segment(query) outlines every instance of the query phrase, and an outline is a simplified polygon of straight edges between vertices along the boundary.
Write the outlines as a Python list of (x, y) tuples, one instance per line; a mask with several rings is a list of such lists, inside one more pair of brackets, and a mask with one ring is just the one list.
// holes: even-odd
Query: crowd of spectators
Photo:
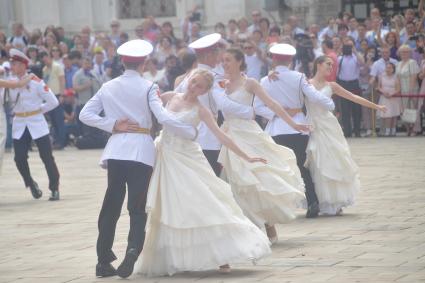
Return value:
[[(378, 8), (374, 8), (367, 19), (360, 21), (348, 12), (329, 18), (324, 26), (314, 23), (302, 28), (296, 16), (290, 16), (282, 23), (277, 23), (264, 16), (261, 11), (252, 11), (250, 18), (231, 19), (227, 23), (219, 22), (215, 24), (214, 31), (222, 35), (222, 47), (239, 47), (244, 52), (247, 65), (246, 75), (259, 80), (273, 68), (267, 49), (274, 43), (281, 42), (293, 44), (298, 49), (292, 67), (302, 72), (308, 77), (312, 76), (313, 59), (325, 54), (334, 60), (334, 71), (327, 80), (337, 81), (349, 90), (387, 106), (391, 111), (378, 119), (381, 136), (395, 135), (397, 126), (405, 108), (416, 109), (416, 122), (403, 125), (410, 137), (422, 133), (421, 117), (423, 98), (418, 97), (400, 98), (399, 94), (410, 95), (425, 94), (424, 19), (423, 0), (420, 0), (418, 10), (409, 9), (386, 20), (382, 16)], [(192, 69), (196, 67), (196, 56), (187, 46), (191, 42), (210, 32), (202, 28), (202, 11), (196, 6), (176, 29), (171, 22), (158, 23), (154, 17), (148, 17), (129, 34), (121, 30), (120, 21), (114, 20), (110, 23), (110, 31), (93, 32), (89, 26), (83, 27), (80, 32), (71, 36), (61, 27), (49, 25), (44, 30), (36, 29), (29, 31), (20, 23), (13, 23), (11, 35), (0, 31), (0, 76), (11, 76), (8, 55), (9, 48), (17, 48), (25, 52), (31, 60), (29, 70), (44, 80), (61, 102), (58, 108), (49, 113), (55, 149), (60, 149), (89, 131), (78, 120), (78, 113), (87, 101), (96, 93), (103, 83), (116, 77), (122, 73), (122, 66), (115, 52), (119, 46), (130, 39), (146, 39), (154, 45), (154, 52), (145, 65), (144, 77), (157, 83), (162, 91), (170, 90)], [(370, 136), (376, 125), (372, 111), (336, 99), (337, 110), (346, 136)], [(348, 119), (353, 122), (353, 128), (345, 126)], [(181, 36), (175, 36), (175, 30), (181, 30)], [(223, 74), (219, 64), (215, 72)], [(7, 146), (11, 146), (10, 139)]]

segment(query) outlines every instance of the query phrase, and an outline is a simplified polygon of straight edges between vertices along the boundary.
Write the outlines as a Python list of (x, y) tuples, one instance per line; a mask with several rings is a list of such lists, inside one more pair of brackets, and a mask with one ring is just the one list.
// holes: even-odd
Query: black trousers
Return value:
[(221, 172), (222, 167), (220, 163), (217, 162), (220, 151), (218, 150), (203, 150), (203, 152), (208, 161), (217, 177), (218, 176), (219, 176)]
[[(360, 105), (341, 97), (341, 110), (343, 131), (345, 137), (351, 137), (354, 131), (355, 136), (360, 137), (361, 111), (361, 107)], [(346, 81), (338, 80), (337, 82), (345, 89), (356, 94), (361, 94), (361, 89), (358, 80), (350, 81)]]
[[(66, 132), (64, 111), (63, 107), (60, 103), (58, 106), (49, 112), (48, 113), (50, 117), (53, 130), (54, 134), (54, 143), (63, 148), (66, 144)], [(59, 101), (59, 96), (58, 99)]]
[(128, 192), (127, 208), (129, 212), (130, 220), (130, 225), (127, 249), (134, 248), (139, 254), (143, 247), (145, 236), (145, 228), (147, 217), (145, 210), (146, 200), (148, 187), (153, 168), (140, 162), (121, 160), (108, 160), (108, 184), (98, 221), (98, 227), (99, 233), (97, 241), (97, 250), (98, 262), (103, 263), (108, 263), (114, 261), (116, 257), (112, 250), (117, 222), (120, 216), (122, 207), (126, 193), (126, 184)]
[(318, 200), (310, 173), (308, 169), (303, 166), (306, 160), (306, 150), (309, 138), (307, 135), (295, 134), (289, 134), (287, 135), (280, 135), (272, 137), (277, 144), (287, 147), (293, 150), (296, 156), (297, 160), (297, 164), (300, 170), (301, 175), (304, 181), (306, 190), (305, 193), (308, 205), (309, 206), (314, 203), (318, 203)]
[[(33, 184), (33, 180), (30, 173), (30, 169), (28, 163), (28, 152), (30, 148), (32, 139), (31, 135), (27, 127), (20, 139), (13, 139), (14, 148), (15, 154), (14, 158), (17, 168), (24, 180), (25, 186), (28, 187)], [(59, 186), (59, 172), (53, 156), (52, 151), (49, 135), (44, 136), (34, 140), (38, 148), (39, 155), (46, 169), (48, 175), (49, 181), (49, 188), (52, 192), (58, 190)]]

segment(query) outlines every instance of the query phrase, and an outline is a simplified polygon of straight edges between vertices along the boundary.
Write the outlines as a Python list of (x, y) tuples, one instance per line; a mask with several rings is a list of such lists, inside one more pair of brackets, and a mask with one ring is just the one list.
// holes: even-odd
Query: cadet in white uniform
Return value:
[[(103, 152), (100, 164), (108, 170), (108, 185), (98, 221), (99, 233), (97, 244), (98, 263), (96, 267), (96, 276), (105, 277), (117, 274), (121, 277), (125, 278), (132, 274), (134, 264), (142, 249), (144, 241), (146, 219), (145, 208), (147, 191), (155, 157), (155, 147), (150, 134), (150, 127), (152, 126), (151, 113), (155, 115), (158, 120), (168, 130), (176, 132), (192, 140), (196, 139), (197, 129), (176, 120), (163, 107), (159, 95), (159, 90), (157, 85), (143, 78), (140, 74), (143, 68), (145, 58), (152, 52), (153, 48), (149, 42), (142, 40), (132, 40), (120, 46), (117, 51), (126, 69), (124, 74), (104, 84), (95, 95), (86, 103), (79, 116), (80, 120), (87, 125), (101, 129), (112, 134)], [(124, 260), (116, 271), (111, 264), (116, 258), (112, 250), (116, 225), (120, 215), (126, 192), (126, 184), (128, 192), (127, 208), (130, 216), (130, 226), (126, 256)], [(99, 115), (103, 110), (104, 116)]]
[[(24, 87), (32, 80), (33, 76), (29, 75), (17, 82), (13, 81), (9, 81), (0, 79), (0, 175), (1, 175), (3, 159), (6, 141), (7, 133), (7, 126), (6, 115), (4, 107), (5, 107), (4, 103), (6, 102), (5, 92), (5, 88), (11, 88)], [(0, 73), (3, 71), (0, 65)]]
[[(303, 74), (299, 72), (290, 70), (288, 67), (291, 63), (296, 51), (294, 47), (288, 44), (276, 44), (269, 49), (272, 54), (273, 64), (277, 73), (278, 79), (273, 81), (266, 77), (262, 78), (261, 83), (262, 87), (292, 115), (295, 123), (302, 124), (306, 124), (306, 118), (303, 112), (304, 100), (305, 98), (314, 103), (322, 105), (326, 110), (333, 110), (335, 106), (332, 100), (319, 92), (308, 82)], [(319, 212), (318, 202), (313, 183), (309, 172), (304, 166), (306, 158), (306, 149), (309, 138), (307, 134), (300, 133), (295, 130), (268, 108), (265, 105), (261, 100), (256, 97), (254, 101), (255, 113), (269, 120), (265, 130), (274, 139), (276, 143), (291, 148), (297, 157), (297, 163), (306, 187), (306, 196), (308, 204), (307, 217), (316, 217)]]
[[(59, 200), (59, 172), (53, 156), (49, 135), (49, 128), (43, 114), (57, 107), (59, 103), (54, 94), (41, 79), (35, 78), (25, 87), (10, 90), (10, 98), (14, 104), (13, 110), (14, 116), (12, 126), (12, 135), (14, 147), (16, 165), (25, 182), (25, 186), (31, 190), (33, 197), (37, 199), (42, 196), (42, 192), (39, 188), (36, 182), (32, 179), (28, 162), (28, 152), (33, 139), (38, 147), (40, 157), (45, 165), (49, 180), (49, 188), (51, 192), (50, 200)], [(26, 75), (27, 67), (30, 60), (25, 54), (16, 49), (10, 49), (10, 55), (12, 66), (12, 70), (19, 79)]]
[[(218, 118), (219, 110), (224, 110), (228, 113), (232, 113), (233, 117), (243, 119), (252, 119), (254, 115), (253, 107), (236, 103), (229, 99), (224, 93), (224, 88), (219, 86), (219, 82), (223, 79), (221, 75), (214, 72), (214, 69), (218, 63), (219, 51), (219, 43), (222, 35), (215, 33), (203, 37), (191, 43), (189, 47), (195, 50), (198, 62), (198, 68), (208, 70), (212, 72), (215, 79), (214, 84), (209, 92), (199, 97), (200, 103), (211, 111), (216, 118)], [(198, 141), (207, 159), (217, 176), (220, 174), (221, 166), (217, 161), (221, 147), (221, 143), (203, 122), (201, 122), (198, 129), (199, 131)], [(175, 88), (175, 92), (181, 93), (185, 92), (190, 74)]]

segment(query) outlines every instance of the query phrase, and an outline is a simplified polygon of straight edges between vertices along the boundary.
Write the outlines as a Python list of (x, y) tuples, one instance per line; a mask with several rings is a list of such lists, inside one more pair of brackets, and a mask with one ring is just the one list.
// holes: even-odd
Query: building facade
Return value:
[(197, 4), (202, 12), (202, 23), (205, 30), (211, 30), (216, 22), (226, 23), (230, 18), (238, 19), (244, 16), (250, 19), (251, 10), (261, 10), (264, 16), (269, 17), (274, 23), (280, 23), (292, 14), (299, 17), (301, 26), (306, 26), (312, 23), (325, 24), (327, 17), (336, 16), (342, 11), (349, 11), (359, 18), (365, 18), (373, 7), (377, 6), (385, 13), (397, 13), (408, 7), (417, 7), (418, 0), (377, 0), (373, 1), (367, 0), (36, 0), (0, 0), (0, 29), (10, 32), (11, 22), (22, 22), (27, 29), (39, 28), (43, 29), (50, 24), (64, 27), (69, 33), (76, 33), (84, 26), (88, 25), (94, 30), (104, 31), (109, 29), (109, 24), (112, 19), (119, 19), (123, 30), (131, 33), (136, 25), (140, 24), (142, 18), (153, 15), (159, 23), (166, 21), (172, 22), (178, 35), (180, 24), (190, 10)]

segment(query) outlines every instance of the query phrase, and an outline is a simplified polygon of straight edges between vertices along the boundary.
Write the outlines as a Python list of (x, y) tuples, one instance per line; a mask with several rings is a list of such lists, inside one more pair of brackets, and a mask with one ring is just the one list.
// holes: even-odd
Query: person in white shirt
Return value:
[(348, 24), (349, 30), (347, 34), (347, 35), (351, 37), (356, 41), (357, 41), (358, 37), (358, 33), (357, 29), (358, 25), (357, 19), (355, 17), (351, 17)]
[[(220, 110), (226, 110), (227, 113), (233, 113), (234, 116), (243, 119), (252, 119), (254, 115), (253, 107), (239, 104), (232, 101), (224, 94), (224, 88), (220, 84), (224, 79), (213, 71), (217, 64), (219, 53), (219, 42), (222, 36), (218, 33), (214, 33), (209, 35), (205, 36), (190, 44), (189, 47), (195, 50), (198, 62), (198, 68), (208, 70), (214, 74), (214, 83), (212, 89), (207, 93), (199, 97), (201, 104), (209, 109), (218, 120)], [(221, 166), (217, 161), (221, 147), (221, 144), (208, 127), (202, 122), (201, 122), (198, 128), (199, 132), (198, 141), (207, 159), (217, 176), (220, 175), (221, 170)], [(175, 92), (182, 93), (186, 91), (189, 75), (176, 87)]]
[(104, 59), (105, 57), (103, 51), (99, 50), (97, 50), (94, 57), (93, 64), (93, 68), (92, 72), (96, 79), (100, 84), (102, 84), (109, 80), (111, 78), (108, 77), (104, 63)]
[[(333, 110), (335, 106), (331, 98), (324, 96), (308, 83), (305, 77), (302, 73), (290, 70), (289, 65), (291, 64), (296, 51), (294, 47), (288, 44), (276, 44), (270, 48), (269, 52), (272, 53), (272, 58), (277, 76), (277, 80), (271, 80), (267, 77), (262, 78), (261, 85), (269, 95), (281, 104), (292, 117), (295, 123), (306, 124), (306, 118), (302, 109), (304, 105), (304, 99), (308, 99), (312, 103), (320, 105), (327, 110)], [(313, 183), (309, 171), (303, 166), (306, 159), (306, 149), (309, 137), (307, 134), (300, 133), (294, 129), (267, 107), (257, 96), (254, 100), (255, 113), (269, 120), (265, 130), (274, 139), (276, 143), (291, 148), (294, 152), (297, 159), (297, 164), (299, 168), (306, 187), (306, 195), (308, 206), (307, 217), (317, 217), (319, 212), (319, 206)]]
[[(164, 125), (164, 129), (178, 133), (186, 138), (194, 140), (197, 134), (197, 129), (178, 121), (163, 108), (159, 95), (159, 90), (157, 85), (145, 79), (141, 75), (146, 57), (153, 51), (153, 47), (149, 42), (142, 40), (132, 40), (121, 45), (117, 51), (125, 68), (124, 74), (104, 84), (94, 96), (86, 103), (79, 116), (82, 122), (92, 127), (96, 127), (112, 134), (103, 152), (101, 159), (101, 166), (108, 169), (108, 186), (98, 220), (99, 234), (97, 244), (98, 263), (96, 267), (96, 276), (103, 277), (118, 275), (124, 279), (132, 273), (134, 265), (142, 249), (144, 243), (146, 218), (145, 210), (146, 196), (155, 156), (155, 147), (150, 132), (152, 124), (151, 112)], [(110, 263), (116, 259), (112, 249), (116, 225), (120, 215), (126, 192), (126, 184), (128, 192), (127, 206), (130, 218), (130, 226), (126, 256), (117, 270)], [(104, 116), (99, 115), (103, 110)]]
[(248, 31), (251, 35), (255, 30), (260, 30), (260, 26), (261, 12), (257, 10), (253, 10), (251, 14), (252, 18), (252, 24), (248, 27)]
[(370, 71), (370, 76), (371, 76), (369, 81), (370, 85), (374, 85), (374, 83), (378, 81), (377, 80), (385, 71), (387, 63), (393, 63), (391, 64), (398, 65), (398, 61), (392, 58), (390, 58), (390, 49), (388, 46), (384, 46), (382, 47), (381, 48), (381, 58), (373, 63), (373, 64)]
[[(32, 75), (28, 75), (23, 77), (20, 81), (12, 81), (4, 80), (0, 79), (0, 175), (1, 175), (3, 159), (6, 141), (7, 132), (6, 115), (3, 103), (6, 101), (5, 92), (5, 88), (21, 88), (25, 86), (32, 80), (33, 76)], [(0, 74), (1, 76), (4, 70), (0, 67)]]
[[(40, 157), (44, 163), (49, 179), (49, 188), (51, 192), (50, 200), (54, 201), (59, 199), (59, 172), (52, 153), (52, 149), (49, 134), (49, 128), (43, 114), (47, 113), (59, 105), (58, 101), (54, 94), (46, 84), (40, 78), (34, 78), (26, 88), (19, 88), (10, 90), (10, 98), (14, 104), (13, 111), (14, 115), (12, 127), (12, 135), (15, 153), (15, 161), (17, 168), (24, 180), (25, 186), (30, 189), (34, 198), (37, 199), (42, 196), (42, 192), (31, 176), (28, 161), (28, 152), (33, 139), (38, 148)], [(11, 49), (9, 53), (11, 58), (13, 73), (20, 79), (26, 75), (27, 67), (30, 60), (25, 54), (16, 49)]]
[(248, 78), (252, 78), (257, 80), (258, 81), (261, 79), (262, 75), (262, 71), (264, 70), (264, 66), (267, 62), (265, 57), (262, 53), (261, 49), (260, 49), (251, 41), (247, 41), (249, 42), (245, 42), (243, 46), (243, 50), (245, 55), (245, 61), (247, 66), (246, 70), (246, 74)]

